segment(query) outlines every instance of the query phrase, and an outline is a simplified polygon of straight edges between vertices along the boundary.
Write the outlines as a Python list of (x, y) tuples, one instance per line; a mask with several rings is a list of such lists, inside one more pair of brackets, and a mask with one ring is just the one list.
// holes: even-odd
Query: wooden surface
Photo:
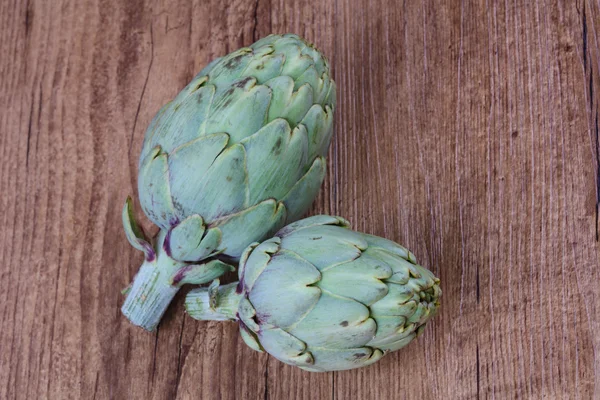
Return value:
[[(193, 399), (373, 399), (600, 398), (600, 305), (598, 221), (598, 118), (600, 103), (600, 4), (597, 0), (531, 1), (427, 1), (373, 0), (143, 1), (3, 0), (0, 9), (0, 399)], [(131, 326), (120, 313), (122, 294), (143, 258), (126, 243), (119, 213), (127, 194), (136, 194), (136, 166), (144, 132), (153, 114), (185, 85), (208, 61), (273, 32), (295, 32), (314, 42), (330, 59), (339, 90), (335, 137), (329, 154), (327, 180), (312, 212), (346, 216), (356, 229), (385, 236), (408, 246), (442, 281), (443, 299), (441, 312), (416, 342), (371, 367), (355, 371), (318, 374), (303, 372), (246, 348), (234, 323), (199, 323), (184, 315), (181, 293), (154, 335)]]

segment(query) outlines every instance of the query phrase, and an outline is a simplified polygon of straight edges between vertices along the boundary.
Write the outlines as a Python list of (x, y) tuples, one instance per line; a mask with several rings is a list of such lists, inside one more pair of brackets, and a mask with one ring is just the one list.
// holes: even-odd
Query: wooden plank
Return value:
[[(280, 399), (595, 398), (600, 396), (600, 324), (598, 220), (598, 117), (600, 85), (600, 3), (592, 1), (416, 2), (389, 0), (285, 1), (111, 0), (85, 1), (8, 0), (0, 4), (0, 292), (0, 398), (135, 398)], [(407, 246), (442, 279), (443, 308), (418, 341), (371, 367), (353, 371), (317, 374), (301, 371), (246, 348), (233, 323), (195, 322), (182, 312), (184, 290), (170, 308), (157, 333), (149, 334), (129, 325), (120, 313), (121, 289), (128, 284), (143, 257), (125, 242), (120, 222), (121, 202), (136, 191), (137, 160), (146, 127), (157, 109), (181, 89), (208, 61), (273, 32), (298, 32), (314, 43), (330, 58), (339, 90), (335, 136), (329, 156), (327, 180), (311, 212), (346, 216), (356, 229), (388, 237)]]

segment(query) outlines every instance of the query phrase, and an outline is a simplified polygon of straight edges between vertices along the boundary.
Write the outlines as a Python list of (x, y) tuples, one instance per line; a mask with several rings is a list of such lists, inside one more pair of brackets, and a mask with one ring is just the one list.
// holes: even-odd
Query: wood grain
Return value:
[[(479, 1), (320, 0), (146, 1), (4, 0), (0, 8), (0, 399), (174, 399), (369, 399), (600, 398), (599, 176), (600, 4), (597, 0)], [(329, 155), (327, 180), (311, 213), (342, 214), (359, 230), (385, 236), (409, 247), (443, 281), (442, 311), (417, 342), (368, 368), (347, 372), (312, 374), (295, 369), (245, 347), (234, 323), (199, 323), (184, 315), (180, 293), (157, 332), (151, 335), (132, 326), (120, 315), (121, 289), (127, 285), (143, 258), (125, 240), (119, 217), (124, 198), (136, 192), (137, 159), (146, 127), (154, 113), (210, 60), (271, 33), (295, 32), (314, 42), (330, 58), (339, 90), (335, 137)]]

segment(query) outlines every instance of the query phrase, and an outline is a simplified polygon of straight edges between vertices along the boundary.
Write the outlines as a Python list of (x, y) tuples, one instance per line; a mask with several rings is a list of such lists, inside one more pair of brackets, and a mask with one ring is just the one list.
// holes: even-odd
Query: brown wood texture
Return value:
[[(0, 9), (0, 399), (371, 399), (600, 398), (600, 309), (598, 219), (598, 118), (600, 103), (600, 3), (596, 0), (531, 1), (267, 0), (206, 1), (169, 0), (141, 1), (3, 0)], [(328, 213), (347, 217), (356, 229), (388, 237), (409, 247), (443, 282), (442, 310), (417, 341), (370, 367), (354, 371), (319, 374), (304, 372), (246, 348), (234, 323), (198, 323), (184, 314), (180, 293), (155, 334), (131, 326), (120, 313), (121, 294), (142, 261), (142, 254), (129, 247), (122, 230), (119, 212), (127, 195), (136, 193), (137, 161), (145, 129), (154, 113), (210, 60), (271, 33), (295, 32), (314, 42), (330, 58), (339, 90), (335, 134), (329, 155), (327, 180), (311, 213)]]

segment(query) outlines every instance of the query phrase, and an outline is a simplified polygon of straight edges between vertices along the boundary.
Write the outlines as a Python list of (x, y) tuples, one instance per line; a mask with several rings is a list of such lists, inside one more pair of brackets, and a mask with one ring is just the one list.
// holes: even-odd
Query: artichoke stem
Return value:
[(124, 315), (135, 325), (139, 326), (149, 331), (154, 331), (162, 316), (179, 289), (178, 285), (172, 285), (172, 277), (175, 272), (184, 265), (169, 258), (160, 256), (151, 262), (145, 261), (134, 279), (121, 310)]
[(242, 297), (236, 290), (238, 282), (231, 283), (223, 286), (218, 286), (220, 281), (216, 280), (208, 287), (195, 289), (189, 292), (186, 298), (185, 306), (188, 313), (192, 318), (200, 320), (214, 320), (218, 321), (231, 320), (238, 320), (237, 312), (240, 301)]

